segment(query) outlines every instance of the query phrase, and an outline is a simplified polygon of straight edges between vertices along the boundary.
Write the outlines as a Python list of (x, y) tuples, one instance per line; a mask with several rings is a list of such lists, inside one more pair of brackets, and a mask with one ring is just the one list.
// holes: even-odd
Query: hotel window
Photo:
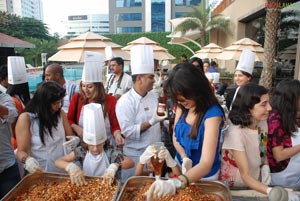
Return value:
[(142, 31), (142, 27), (117, 27), (117, 33), (135, 33), (140, 32)]
[(152, 0), (151, 19), (151, 31), (154, 32), (164, 32), (165, 30), (165, 0)]
[(178, 6), (184, 6), (197, 5), (202, 1), (200, 0), (175, 0), (175, 5)]
[(141, 7), (142, 5), (142, 0), (116, 0), (116, 6), (117, 8), (130, 7)]
[(120, 13), (118, 19), (118, 21), (141, 21), (142, 19), (142, 14), (140, 13)]

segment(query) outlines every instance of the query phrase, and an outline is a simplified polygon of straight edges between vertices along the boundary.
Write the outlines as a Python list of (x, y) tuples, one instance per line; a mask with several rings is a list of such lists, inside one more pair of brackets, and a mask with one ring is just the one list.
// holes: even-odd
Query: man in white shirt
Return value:
[(109, 60), (109, 68), (111, 69), (112, 73), (109, 77), (106, 83), (105, 90), (106, 88), (106, 93), (107, 93), (114, 96), (117, 100), (125, 93), (132, 88), (132, 80), (131, 76), (124, 72), (124, 60), (120, 57), (115, 57)]
[(45, 81), (49, 81), (50, 80), (54, 81), (58, 83), (66, 89), (66, 94), (63, 100), (63, 104), (62, 108), (66, 114), (67, 114), (70, 102), (74, 93), (79, 91), (79, 89), (78, 85), (75, 84), (70, 81), (65, 79), (63, 73), (63, 69), (61, 65), (54, 63), (47, 66), (45, 72)]
[[(154, 77), (153, 50), (151, 46), (139, 45), (131, 48), (131, 63), (133, 86), (128, 92), (121, 96), (116, 106), (116, 113), (122, 132), (125, 137), (125, 143), (123, 149), (124, 154), (134, 160), (135, 164), (139, 163), (139, 158), (148, 146), (154, 142), (161, 142), (161, 130), (159, 122), (163, 121), (167, 117), (167, 113), (163, 116), (158, 116), (156, 111), (158, 100), (155, 94), (149, 90), (153, 89)], [(135, 167), (127, 170), (122, 170), (122, 179), (121, 183), (123, 183), (130, 177), (135, 175)]]

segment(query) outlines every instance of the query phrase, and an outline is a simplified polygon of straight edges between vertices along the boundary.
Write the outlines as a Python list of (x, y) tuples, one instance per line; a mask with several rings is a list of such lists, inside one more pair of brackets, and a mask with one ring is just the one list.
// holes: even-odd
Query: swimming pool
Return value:
[[(82, 67), (80, 66), (68, 66), (68, 67), (64, 69), (64, 75), (65, 79), (73, 81), (80, 80), (82, 77)], [(27, 78), (29, 86), (29, 88), (30, 92), (34, 92), (36, 89), (37, 83), (38, 85), (41, 81), (42, 83), (42, 71), (35, 71), (37, 72), (27, 73)]]

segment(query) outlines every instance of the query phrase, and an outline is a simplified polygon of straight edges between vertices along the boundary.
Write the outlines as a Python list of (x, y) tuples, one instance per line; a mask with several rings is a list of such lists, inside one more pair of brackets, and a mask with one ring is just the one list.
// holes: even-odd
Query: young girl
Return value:
[[(91, 103), (84, 106), (83, 111), (83, 142), (82, 146), (76, 147), (71, 153), (60, 158), (55, 161), (56, 167), (60, 169), (65, 170), (69, 173), (72, 183), (79, 185), (85, 184), (84, 175), (93, 176), (104, 176), (109, 178), (111, 183), (118, 169), (121, 168), (127, 169), (128, 168), (132, 168), (134, 165), (133, 161), (129, 158), (123, 156), (121, 152), (110, 150), (105, 150), (105, 144), (107, 137), (105, 129), (105, 125), (104, 120), (101, 104)], [(82, 171), (73, 161), (80, 161), (83, 167)]]
[(253, 189), (266, 194), (268, 187), (260, 181), (260, 166), (267, 165), (265, 145), (267, 134), (267, 127), (266, 120), (271, 110), (271, 107), (269, 103), (269, 97), (267, 89), (261, 86), (255, 84), (249, 83), (240, 88), (232, 107), (232, 109), (229, 113), (229, 128), (225, 134), (222, 149), (222, 157), (221, 174), (218, 178), (230, 186), (248, 186)]

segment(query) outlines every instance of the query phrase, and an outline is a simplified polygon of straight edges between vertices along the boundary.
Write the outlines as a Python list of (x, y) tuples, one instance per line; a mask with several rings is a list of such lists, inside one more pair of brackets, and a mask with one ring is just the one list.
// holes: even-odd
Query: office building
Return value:
[(77, 36), (86, 32), (89, 31), (99, 34), (102, 34), (109, 33), (109, 25), (108, 14), (89, 14), (87, 15), (76, 15), (68, 16), (68, 19), (66, 23), (67, 31), (67, 32), (66, 36), (71, 37)]
[(109, 16), (110, 26), (109, 33), (125, 33), (148, 32), (167, 32), (171, 31), (171, 25), (169, 22), (170, 19), (181, 17), (185, 13), (191, 11), (188, 6), (193, 5), (198, 5), (201, 0), (109, 0)]
[(0, 0), (0, 11), (9, 12), (7, 13), (15, 14), (20, 17), (25, 17), (32, 18), (43, 21), (43, 12), (42, 1), (40, 0)]

